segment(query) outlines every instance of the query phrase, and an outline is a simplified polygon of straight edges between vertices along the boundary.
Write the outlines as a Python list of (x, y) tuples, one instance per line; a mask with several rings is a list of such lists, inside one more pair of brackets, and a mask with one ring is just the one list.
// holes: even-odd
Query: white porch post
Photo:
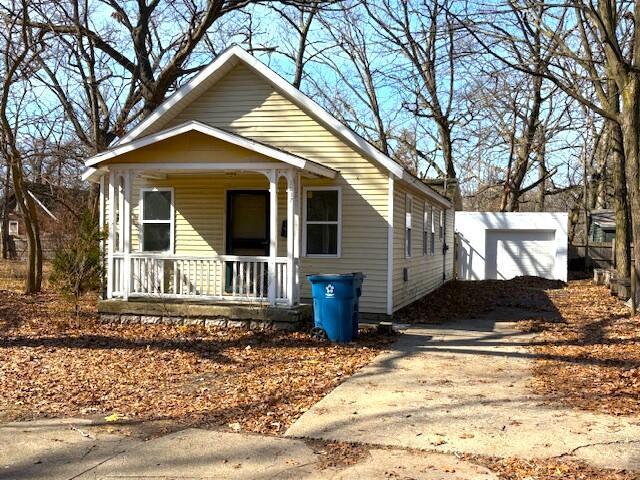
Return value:
[(273, 169), (268, 172), (270, 200), (270, 237), (269, 250), (268, 273), (268, 300), (271, 305), (275, 305), (276, 299), (276, 268), (277, 246), (277, 217), (278, 201), (277, 197), (278, 173), (277, 169)]
[(123, 209), (121, 214), (122, 232), (121, 234), (122, 238), (124, 255), (123, 262), (123, 269), (122, 296), (124, 300), (127, 300), (131, 284), (131, 261), (130, 257), (131, 247), (131, 196), (133, 172), (125, 172), (123, 175)]
[(296, 286), (296, 279), (298, 275), (297, 269), (296, 252), (295, 248), (297, 227), (296, 209), (297, 193), (297, 172), (290, 170), (287, 173), (287, 264), (287, 295), (288, 305), (292, 306), (297, 303)]
[(107, 262), (107, 298), (109, 299), (113, 298), (114, 272), (114, 265), (113, 256), (115, 235), (114, 235), (116, 223), (115, 218), (116, 175), (113, 171), (109, 171), (109, 177), (108, 214), (108, 239)]

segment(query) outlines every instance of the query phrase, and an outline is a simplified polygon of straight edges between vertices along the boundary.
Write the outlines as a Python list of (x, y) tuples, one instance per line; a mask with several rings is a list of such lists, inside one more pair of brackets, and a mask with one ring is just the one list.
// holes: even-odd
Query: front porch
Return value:
[[(108, 173), (107, 218), (106, 299), (154, 301), (160, 303), (191, 301), (291, 308), (299, 304), (300, 226), (299, 186), (301, 173), (293, 169), (248, 170), (244, 168), (216, 173), (200, 170), (196, 175), (213, 189), (219, 187), (215, 195), (195, 188), (196, 202), (202, 202), (210, 220), (201, 229), (196, 206), (181, 199), (189, 193), (184, 186), (194, 175), (172, 170), (161, 177), (144, 171), (112, 167)], [(237, 205), (231, 201), (237, 197)]]
[[(102, 304), (107, 315), (115, 313), (107, 305), (119, 306), (121, 315), (129, 313), (124, 305), (133, 303), (167, 305), (183, 310), (190, 303), (259, 307), (294, 309), (300, 302), (301, 202), (303, 177), (306, 181), (335, 177), (335, 170), (254, 142), (247, 146), (245, 139), (205, 126), (191, 124), (173, 133), (175, 137), (155, 144), (142, 143), (119, 153), (118, 147), (95, 160), (97, 167), (90, 174), (101, 183), (101, 224), (108, 233), (104, 246), (106, 257), (106, 287)], [(185, 151), (184, 142), (204, 158), (196, 162), (179, 161), (176, 156)], [(230, 147), (233, 142), (243, 143), (244, 149)], [(166, 161), (147, 161), (148, 157)], [(156, 311), (147, 316), (157, 317)]]

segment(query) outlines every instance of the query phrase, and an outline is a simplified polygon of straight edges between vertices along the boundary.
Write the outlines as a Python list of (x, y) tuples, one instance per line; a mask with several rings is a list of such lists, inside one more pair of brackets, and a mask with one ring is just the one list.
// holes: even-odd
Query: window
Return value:
[(149, 252), (165, 252), (173, 250), (174, 225), (173, 190), (155, 188), (141, 190), (141, 203), (140, 207), (141, 223), (141, 241), (142, 251)]
[(17, 236), (19, 232), (18, 229), (18, 221), (13, 220), (15, 221), (9, 221), (8, 224), (8, 234), (12, 236)]
[(430, 253), (432, 256), (435, 255), (435, 215), (434, 208), (432, 205), (430, 209), (431, 230)]
[(312, 189), (305, 189), (304, 206), (305, 228), (305, 247), (306, 255), (329, 256), (340, 256), (341, 220), (341, 190), (333, 187), (323, 188), (316, 187)]
[(412, 245), (412, 220), (413, 200), (411, 196), (407, 194), (405, 198), (405, 257), (411, 257)]
[(442, 241), (443, 238), (444, 228), (444, 210), (440, 210), (439, 215), (439, 237)]
[(423, 255), (429, 255), (429, 224), (428, 207), (425, 201), (423, 209)]

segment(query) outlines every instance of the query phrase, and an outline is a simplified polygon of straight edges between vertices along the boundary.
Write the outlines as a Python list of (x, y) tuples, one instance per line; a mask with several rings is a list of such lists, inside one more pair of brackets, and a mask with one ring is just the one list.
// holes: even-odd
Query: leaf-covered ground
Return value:
[(593, 467), (582, 461), (578, 461), (570, 458), (555, 458), (530, 460), (518, 458), (504, 458), (486, 457), (474, 455), (462, 455), (463, 458), (486, 467), (496, 474), (502, 480), (638, 480), (638, 472), (607, 469)]
[(397, 314), (398, 321), (409, 323), (441, 323), (457, 319), (471, 319), (483, 316), (491, 311), (496, 307), (511, 307), (528, 309), (534, 311), (548, 309), (549, 301), (545, 290), (560, 289), (566, 286), (564, 282), (533, 277), (519, 277), (508, 281), (491, 280), (479, 281), (450, 281), (435, 291), (401, 310)]
[(534, 389), (539, 393), (572, 407), (618, 415), (640, 414), (640, 317), (631, 317), (629, 309), (618, 299), (610, 295), (608, 289), (592, 285), (589, 280), (571, 281), (566, 289), (545, 292), (562, 317), (562, 322), (547, 322), (537, 319), (522, 326), (540, 334), (531, 348), (538, 356), (534, 369)]
[(86, 299), (79, 320), (71, 313), (73, 308), (56, 294), (48, 293), (30, 297), (6, 290), (0, 292), (0, 419), (29, 419), (37, 417), (87, 416), (108, 416), (138, 420), (166, 420), (178, 426), (191, 425), (223, 426), (230, 429), (276, 434), (284, 431), (292, 422), (330, 390), (372, 359), (390, 339), (366, 333), (356, 344), (341, 346), (313, 342), (307, 334), (150, 325), (103, 325), (96, 321), (94, 301)]

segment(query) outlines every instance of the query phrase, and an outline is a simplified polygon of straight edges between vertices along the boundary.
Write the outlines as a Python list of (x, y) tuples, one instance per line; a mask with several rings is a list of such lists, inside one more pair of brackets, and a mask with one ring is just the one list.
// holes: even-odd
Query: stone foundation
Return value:
[(235, 304), (231, 305), (221, 304), (163, 303), (147, 301), (102, 300), (97, 304), (101, 322), (119, 324), (156, 324), (211, 327), (256, 329), (269, 329), (295, 331), (307, 327), (311, 321), (311, 308), (307, 304), (291, 308), (263, 307)]

